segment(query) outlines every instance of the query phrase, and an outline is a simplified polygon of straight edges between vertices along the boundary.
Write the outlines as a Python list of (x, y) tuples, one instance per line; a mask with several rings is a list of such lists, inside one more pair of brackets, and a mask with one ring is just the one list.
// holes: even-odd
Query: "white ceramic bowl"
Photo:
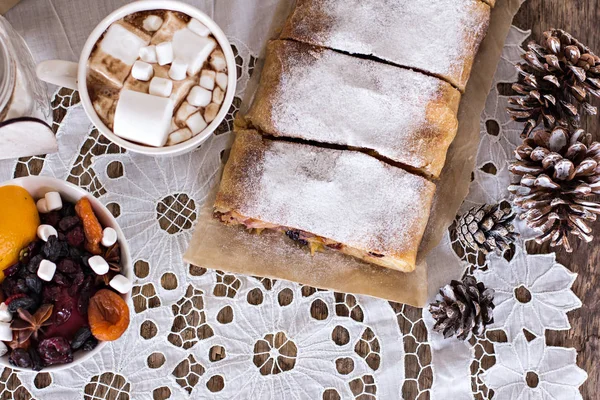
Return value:
[[(37, 66), (37, 74), (40, 79), (53, 84), (78, 90), (84, 110), (90, 119), (102, 134), (116, 144), (131, 151), (144, 154), (158, 156), (168, 155), (172, 156), (186, 153), (195, 149), (208, 139), (225, 118), (234, 99), (237, 80), (237, 71), (234, 53), (226, 36), (219, 26), (207, 15), (195, 7), (178, 1), (168, 0), (141, 0), (131, 2), (111, 13), (96, 26), (88, 38), (82, 50), (78, 63), (54, 60), (44, 61)], [(202, 22), (210, 30), (220, 46), (226, 58), (228, 73), (228, 84), (224, 100), (220, 110), (216, 117), (201, 133), (186, 141), (176, 145), (157, 148), (131, 142), (116, 135), (101, 121), (93, 107), (87, 88), (86, 80), (88, 72), (88, 60), (95, 45), (100, 37), (112, 23), (132, 13), (158, 9), (175, 11), (183, 13)]]
[[(96, 215), (103, 227), (111, 227), (117, 231), (118, 239), (121, 249), (121, 258), (122, 274), (133, 281), (133, 268), (129, 248), (122, 231), (110, 211), (98, 200), (81, 188), (68, 182), (49, 177), (37, 176), (31, 176), (29, 177), (19, 178), (5, 182), (0, 184), (0, 186), (13, 185), (20, 186), (26, 189), (34, 199), (38, 199), (44, 196), (48, 191), (58, 191), (63, 199), (73, 203), (84, 197), (89, 199)], [(49, 366), (44, 368), (41, 372), (49, 372), (67, 369), (88, 359), (99, 353), (107, 343), (100, 341), (95, 349), (87, 352), (81, 350), (74, 353), (74, 359), (72, 363)], [(30, 369), (25, 369), (10, 365), (8, 361), (8, 355), (0, 357), (0, 365), (17, 370), (32, 372)], [(131, 293), (122, 295), (128, 304), (131, 311)]]

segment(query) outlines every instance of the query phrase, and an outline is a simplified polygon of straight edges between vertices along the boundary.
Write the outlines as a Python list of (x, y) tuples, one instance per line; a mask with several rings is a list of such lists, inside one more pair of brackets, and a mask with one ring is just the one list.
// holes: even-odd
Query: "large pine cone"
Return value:
[(515, 121), (524, 122), (525, 127), (521, 137), (528, 137), (536, 126), (543, 124), (547, 130), (562, 124), (578, 127), (580, 117), (579, 104), (585, 113), (595, 115), (598, 110), (589, 103), (591, 96), (600, 97), (600, 58), (566, 32), (558, 29), (554, 29), (544, 33), (541, 45), (532, 41), (527, 45), (528, 50), (523, 56), (525, 62), (517, 65), (520, 80), (511, 87), (521, 96), (510, 98), (508, 112)]
[(477, 251), (481, 250), (486, 254), (494, 251), (499, 254), (509, 249), (511, 244), (519, 236), (514, 230), (513, 222), (515, 216), (509, 203), (493, 205), (483, 205), (479, 207), (473, 207), (458, 219), (456, 231), (459, 241), (465, 246), (473, 249)]
[(573, 131), (558, 126), (551, 132), (538, 130), (515, 150), (517, 161), (510, 166), (509, 170), (519, 177), (519, 184), (509, 186), (509, 191), (515, 195), (514, 203), (524, 211), (519, 218), (525, 219), (530, 227), (541, 230), (542, 234), (536, 240), (539, 244), (551, 240), (551, 246), (563, 246), (569, 252), (573, 251), (567, 237), (571, 234), (590, 242), (593, 238), (588, 222), (595, 220), (600, 211), (600, 205), (592, 196), (600, 192), (600, 143), (592, 142), (591, 135), (580, 129)]
[(452, 280), (450, 284), (441, 288), (436, 302), (429, 305), (429, 310), (435, 320), (434, 330), (443, 334), (445, 338), (456, 335), (458, 339), (463, 340), (468, 339), (471, 335), (482, 336), (487, 325), (493, 323), (494, 295), (494, 290), (485, 287), (484, 283), (478, 282), (471, 276), (467, 276), (461, 281)]

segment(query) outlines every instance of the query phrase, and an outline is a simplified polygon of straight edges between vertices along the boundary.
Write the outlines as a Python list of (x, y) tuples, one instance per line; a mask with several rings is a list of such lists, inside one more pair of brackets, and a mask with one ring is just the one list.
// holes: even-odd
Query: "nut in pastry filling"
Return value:
[(284, 234), (290, 239), (296, 242), (300, 245), (308, 247), (312, 255), (318, 252), (322, 252), (330, 249), (362, 260), (372, 264), (376, 264), (384, 267), (397, 269), (402, 268), (404, 264), (395, 260), (394, 258), (382, 254), (370, 252), (354, 248), (332, 240), (300, 230), (270, 223), (251, 218), (246, 217), (233, 210), (215, 209), (214, 216), (223, 223), (230, 226), (242, 226), (246, 229), (258, 234), (265, 230), (276, 231)]

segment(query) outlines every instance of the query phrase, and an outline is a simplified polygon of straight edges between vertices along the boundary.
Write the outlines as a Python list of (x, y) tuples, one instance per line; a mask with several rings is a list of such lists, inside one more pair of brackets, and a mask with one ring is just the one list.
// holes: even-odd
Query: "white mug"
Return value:
[[(116, 10), (101, 21), (90, 34), (84, 46), (78, 63), (58, 60), (45, 61), (39, 64), (36, 71), (39, 78), (44, 81), (62, 87), (78, 90), (84, 110), (92, 122), (103, 135), (116, 144), (133, 152), (151, 155), (179, 155), (193, 150), (210, 137), (225, 117), (233, 101), (237, 80), (235, 58), (230, 43), (221, 29), (209, 16), (192, 6), (178, 1), (166, 0), (140, 0), (128, 4)], [(112, 23), (132, 13), (158, 9), (170, 10), (183, 13), (202, 22), (211, 32), (222, 49), (226, 59), (228, 72), (228, 80), (227, 91), (221, 108), (215, 119), (199, 134), (192, 138), (176, 145), (155, 148), (131, 142), (116, 135), (101, 121), (93, 107), (87, 88), (88, 60), (97, 41)]]

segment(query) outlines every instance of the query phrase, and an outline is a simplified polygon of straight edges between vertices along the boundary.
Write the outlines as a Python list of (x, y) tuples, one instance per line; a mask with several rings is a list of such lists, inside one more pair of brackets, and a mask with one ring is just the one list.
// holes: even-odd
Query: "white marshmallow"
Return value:
[(204, 118), (207, 123), (209, 123), (213, 121), (216, 117), (220, 109), (220, 105), (219, 105), (215, 103), (210, 103), (205, 109)]
[(109, 285), (116, 290), (121, 293), (124, 294), (128, 293), (131, 289), (132, 287), (132, 283), (133, 282), (123, 275), (119, 274), (117, 275), (116, 275), (110, 280)]
[(226, 60), (223, 52), (219, 49), (217, 49), (211, 54), (210, 59), (210, 64), (216, 71), (221, 72), (225, 71), (227, 66)]
[(222, 72), (220, 72), (216, 74), (216, 82), (219, 87), (224, 91), (227, 89), (228, 79), (228, 75)]
[(37, 276), (41, 279), (48, 282), (51, 281), (56, 271), (56, 264), (48, 260), (42, 260), (38, 268), (37, 272)]
[(110, 227), (108, 227), (103, 230), (103, 236), (101, 242), (103, 246), (108, 248), (116, 243), (118, 238), (116, 230)]
[(169, 77), (177, 82), (186, 78), (187, 65), (188, 64), (183, 61), (179, 59), (175, 59), (172, 63), (169, 72)]
[(0, 357), (5, 355), (8, 352), (8, 348), (4, 342), (0, 341)]
[(36, 202), (36, 206), (37, 208), (39, 213), (48, 213), (47, 204), (45, 198), (41, 198)]
[(148, 45), (147, 41), (116, 22), (109, 27), (100, 43), (100, 47), (103, 51), (111, 56), (120, 60), (128, 65), (133, 65), (137, 58), (141, 47)]
[(165, 97), (165, 98), (170, 96), (172, 92), (173, 87), (173, 83), (170, 79), (157, 77), (153, 77), (150, 83), (149, 90), (149, 94), (155, 96)]
[(9, 323), (5, 322), (0, 322), (0, 341), (4, 341), (9, 342), (13, 340), (13, 333)]
[(54, 211), (59, 210), (61, 209), (63, 205), (61, 197), (59, 193), (57, 192), (49, 192), (45, 194), (46, 206), (47, 210), (50, 211)]
[(211, 31), (203, 24), (198, 20), (196, 19), (191, 19), (188, 24), (188, 28), (197, 35), (205, 37), (210, 35)]
[(149, 63), (157, 63), (157, 59), (156, 46), (154, 45), (149, 45), (151, 46), (147, 46), (140, 48), (139, 54), (139, 58), (143, 61)]
[[(164, 145), (167, 139), (174, 108), (174, 104), (172, 100), (168, 98), (154, 96), (150, 94), (143, 93), (130, 90), (123, 90), (120, 95), (117, 105), (114, 118), (114, 133), (122, 138), (143, 144), (156, 147), (160, 147)], [(157, 79), (161, 79), (156, 77), (152, 79), (150, 86), (150, 91), (152, 94), (152, 84)], [(172, 85), (170, 80), (165, 81)]]
[(8, 312), (8, 307), (3, 301), (0, 305), (0, 322), (11, 322), (13, 317), (11, 312), (9, 310)]
[(135, 79), (142, 81), (148, 81), (153, 75), (153, 68), (151, 64), (139, 60), (134, 63), (131, 74)]
[(194, 76), (199, 72), (211, 53), (216, 48), (216, 41), (211, 38), (199, 36), (186, 27), (176, 32), (173, 37), (173, 49), (175, 57), (180, 59), (188, 64), (187, 75)]
[(175, 115), (175, 120), (179, 123), (183, 124), (189, 117), (191, 115), (195, 112), (198, 111), (198, 107), (193, 106), (185, 100), (181, 105), (177, 111)]
[(212, 94), (212, 101), (217, 104), (221, 105), (223, 102), (225, 94), (223, 90), (219, 87), (216, 87)]
[(187, 128), (182, 128), (170, 134), (167, 141), (166, 146), (172, 146), (183, 142), (189, 140), (193, 136), (191, 131)]
[(164, 42), (156, 45), (156, 49), (158, 64), (162, 66), (173, 62), (174, 57), (173, 46), (171, 42)]
[(204, 69), (206, 70), (202, 70), (200, 77), (199, 85), (204, 88), (211, 91), (214, 89), (215, 85), (216, 74), (215, 71)]
[(144, 19), (143, 24), (143, 28), (148, 31), (151, 32), (157, 31), (161, 26), (163, 24), (163, 20), (159, 16), (153, 15), (149, 15)]
[(37, 237), (45, 242), (47, 242), (49, 237), (52, 236), (58, 236), (57, 230), (52, 226), (43, 224), (38, 226), (37, 231)]
[(98, 275), (102, 275), (106, 274), (109, 270), (109, 265), (104, 258), (98, 255), (91, 257), (88, 259), (88, 263), (91, 269)]
[(187, 100), (191, 105), (199, 107), (204, 107), (211, 103), (212, 92), (208, 90), (199, 86), (194, 86), (191, 90), (187, 97)]
[(175, 118), (172, 118), (169, 130), (169, 133), (171, 133), (177, 130), (179, 130), (179, 126), (177, 124), (175, 120)]
[(195, 136), (205, 129), (207, 126), (207, 124), (204, 119), (200, 113), (201, 112), (197, 112), (193, 114), (186, 120), (186, 124), (192, 133), (193, 136)]

